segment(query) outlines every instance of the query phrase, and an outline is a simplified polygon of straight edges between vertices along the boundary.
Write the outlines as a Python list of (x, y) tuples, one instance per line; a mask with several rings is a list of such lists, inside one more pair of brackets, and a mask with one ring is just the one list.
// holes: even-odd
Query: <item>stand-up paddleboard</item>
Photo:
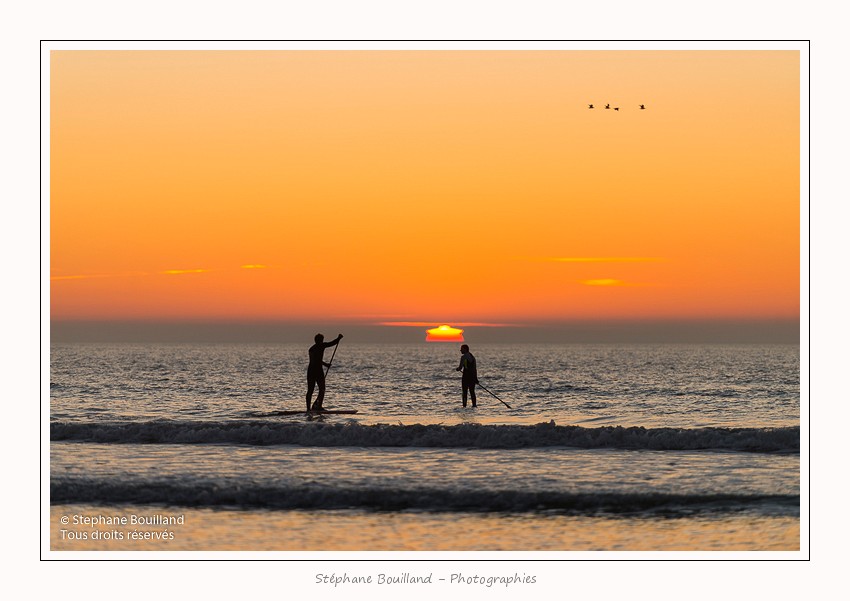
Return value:
[(283, 411), (265, 412), (251, 412), (247, 414), (252, 417), (267, 417), (280, 416), (303, 415), (313, 416), (320, 415), (332, 415), (343, 414), (348, 415), (358, 413), (358, 410), (320, 410), (316, 411), (288, 410)]
[(309, 415), (342, 414), (354, 414), (358, 413), (358, 410), (319, 410), (315, 411), (311, 410), (312, 411), (283, 411), (275, 412), (274, 415), (292, 415), (305, 414)]

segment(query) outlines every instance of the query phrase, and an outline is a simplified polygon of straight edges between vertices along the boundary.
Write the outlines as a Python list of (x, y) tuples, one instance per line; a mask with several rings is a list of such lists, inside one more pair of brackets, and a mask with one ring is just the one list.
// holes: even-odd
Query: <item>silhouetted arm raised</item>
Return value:
[(325, 343), (323, 343), (324, 348), (328, 348), (336, 345), (340, 342), (344, 335), (340, 334), (339, 334), (337, 338), (329, 342)]

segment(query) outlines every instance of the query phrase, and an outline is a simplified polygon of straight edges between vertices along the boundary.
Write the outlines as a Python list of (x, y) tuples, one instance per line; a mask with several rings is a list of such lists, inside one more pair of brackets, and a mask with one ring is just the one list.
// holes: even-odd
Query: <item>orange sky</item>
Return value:
[(370, 321), (498, 322), (623, 318), (797, 318), (800, 304), (800, 109), (799, 52), (787, 51), (80, 51), (52, 51), (50, 102), (51, 315), (55, 319), (342, 319)]

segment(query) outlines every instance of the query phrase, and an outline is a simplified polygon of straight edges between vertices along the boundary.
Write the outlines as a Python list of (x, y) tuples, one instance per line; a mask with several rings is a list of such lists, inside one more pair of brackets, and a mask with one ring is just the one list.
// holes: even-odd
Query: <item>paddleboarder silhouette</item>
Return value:
[[(330, 342), (325, 343), (323, 334), (319, 333), (314, 338), (315, 344), (309, 348), (308, 352), (309, 356), (309, 362), (307, 370), (307, 384), (306, 405), (307, 411), (321, 411), (323, 408), (322, 404), (325, 392), (325, 378), (326, 374), (325, 367), (329, 368), (331, 364), (323, 362), (323, 354), (325, 349), (337, 345), (344, 336), (340, 333), (337, 338)], [(318, 386), (318, 394), (311, 408), (311, 397), (316, 386)]]
[(468, 392), (471, 397), (472, 407), (477, 407), (475, 387), (478, 382), (476, 361), (474, 356), (471, 353), (468, 345), (464, 344), (460, 349), (462, 355), (459, 366), (455, 369), (462, 372), (462, 399), (463, 407), (467, 407), (467, 398)]

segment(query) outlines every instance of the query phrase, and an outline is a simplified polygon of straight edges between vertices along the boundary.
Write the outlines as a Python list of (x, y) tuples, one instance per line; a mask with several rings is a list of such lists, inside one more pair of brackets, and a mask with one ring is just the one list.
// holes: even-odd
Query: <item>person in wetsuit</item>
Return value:
[(475, 357), (470, 353), (468, 345), (464, 344), (460, 349), (462, 356), (459, 365), (455, 371), (462, 371), (462, 399), (463, 407), (467, 407), (467, 398), (468, 392), (471, 397), (472, 407), (477, 407), (475, 389), (475, 385), (479, 383), (477, 376), (477, 369)]
[[(330, 364), (323, 362), (323, 354), (325, 349), (337, 345), (343, 337), (342, 333), (333, 341), (325, 343), (323, 334), (317, 334), (314, 338), (315, 344), (309, 348), (309, 362), (307, 370), (307, 386), (306, 403), (307, 411), (318, 411), (323, 409), (322, 404), (325, 392), (325, 367), (330, 367)], [(311, 408), (311, 398), (316, 385), (318, 385), (318, 394)]]

